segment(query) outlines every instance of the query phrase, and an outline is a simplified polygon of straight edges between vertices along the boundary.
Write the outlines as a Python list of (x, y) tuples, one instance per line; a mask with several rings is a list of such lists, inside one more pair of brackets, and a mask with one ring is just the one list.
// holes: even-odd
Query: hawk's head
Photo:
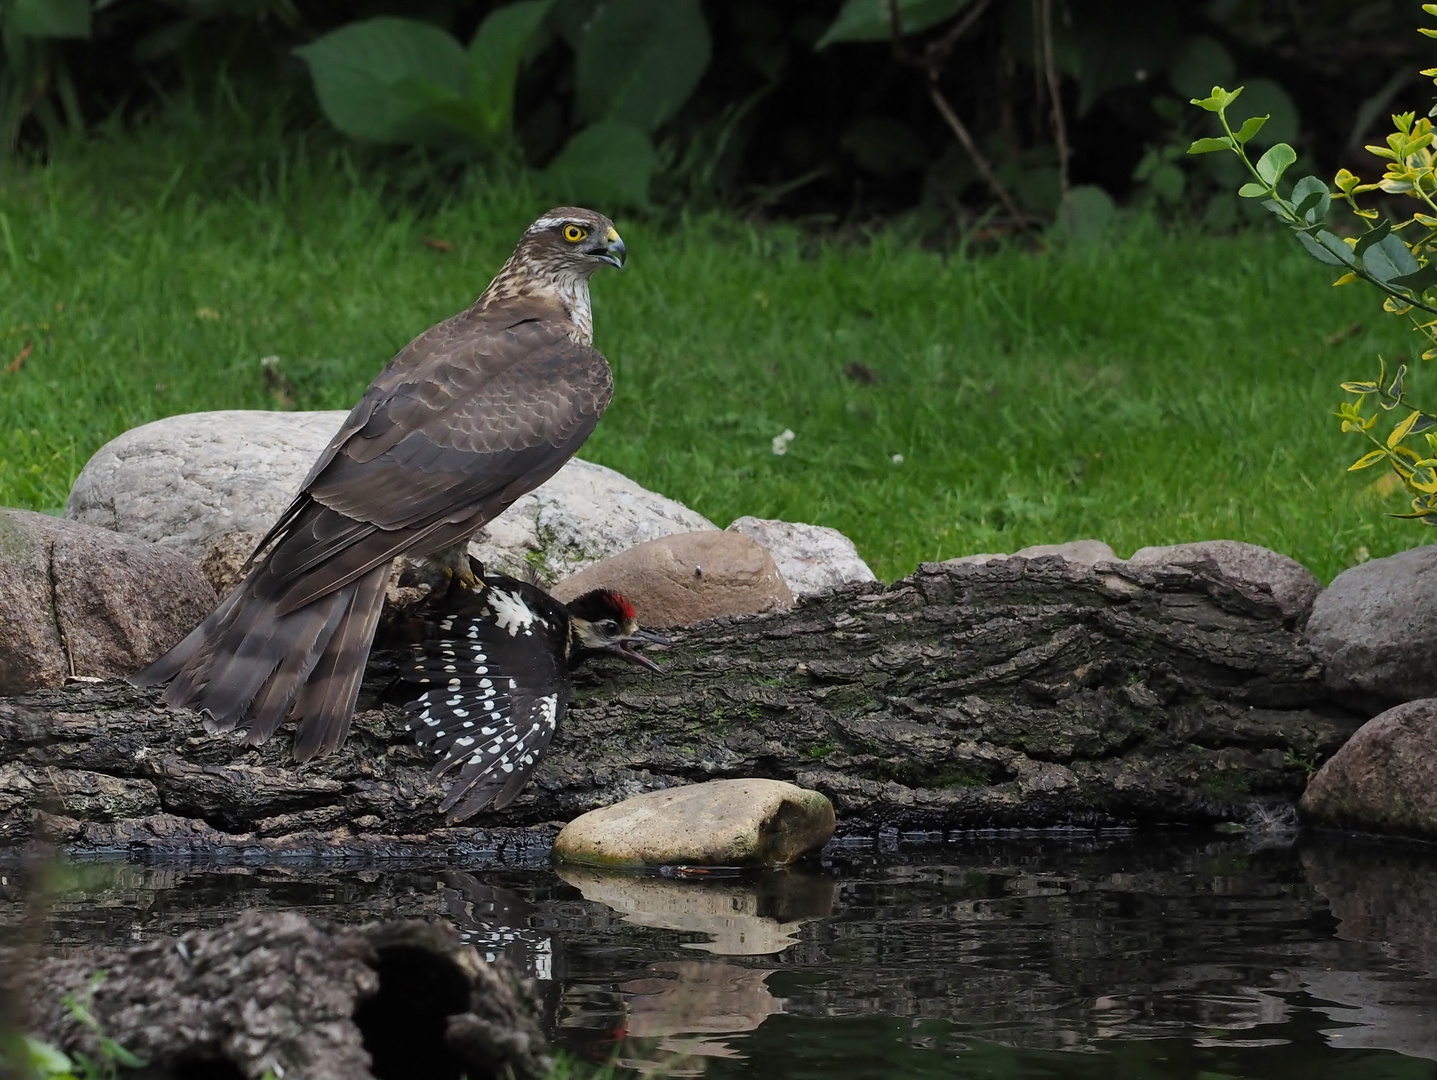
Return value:
[(560, 207), (548, 211), (527, 229), (514, 255), (531, 272), (586, 278), (602, 265), (623, 267), (627, 249), (610, 219), (594, 211), (575, 207)]

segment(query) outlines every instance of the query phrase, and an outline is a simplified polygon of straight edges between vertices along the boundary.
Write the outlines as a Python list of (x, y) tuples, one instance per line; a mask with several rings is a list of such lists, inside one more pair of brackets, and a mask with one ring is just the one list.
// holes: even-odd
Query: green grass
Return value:
[[(1140, 546), (1227, 536), (1293, 554), (1326, 579), (1352, 563), (1426, 541), (1425, 529), (1382, 516), (1405, 507), (1402, 497), (1343, 470), (1363, 449), (1332, 420), (1340, 378), (1368, 377), (1379, 351), (1394, 357), (1415, 344), (1365, 291), (1329, 288), (1329, 275), (1286, 236), (1264, 231), (1233, 237), (1170, 235), (1140, 224), (1099, 247), (941, 256), (888, 237), (820, 244), (793, 231), (708, 216), (681, 221), (621, 218), (631, 265), (595, 280), (596, 342), (616, 368), (617, 399), (583, 454), (696, 508), (722, 526), (743, 513), (828, 524), (850, 535), (881, 577), (896, 578), (922, 561), (1087, 537), (1105, 539), (1123, 556)], [(259, 358), (278, 355), (296, 408), (347, 408), (382, 364), (414, 334), (472, 301), (544, 201), (510, 185), (479, 186), (422, 215), (332, 154), (298, 151), (207, 157), (187, 141), (150, 133), (65, 150), (49, 169), (0, 167), (0, 370), (33, 341), (21, 370), (0, 376), (0, 505), (58, 509), (83, 462), (109, 437), (157, 417), (191, 410), (276, 407)], [(786, 456), (772, 454), (771, 440), (786, 428), (796, 433)], [(878, 376), (871, 385), (844, 375), (856, 361)], [(448, 254), (426, 247), (426, 237), (449, 242)], [(1359, 321), (1366, 330), (1326, 343)]]

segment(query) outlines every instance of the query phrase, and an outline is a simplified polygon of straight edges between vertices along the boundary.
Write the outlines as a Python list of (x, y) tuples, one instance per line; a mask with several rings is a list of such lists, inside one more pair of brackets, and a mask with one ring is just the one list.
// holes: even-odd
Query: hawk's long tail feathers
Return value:
[(386, 561), (339, 592), (352, 594), (340, 611), (339, 625), (300, 691), (295, 705), (294, 716), (298, 724), (293, 750), (294, 759), (301, 762), (336, 751), (345, 741), (384, 601), (390, 566)]
[(382, 604), (389, 567), (385, 562), (357, 580), (294, 611), (279, 614), (281, 598), (262, 596), (264, 565), (255, 568), (201, 625), (166, 655), (129, 679), (135, 685), (155, 685), (172, 680), (160, 699), (170, 706), (191, 708), (204, 714), (206, 729), (217, 732), (246, 728), (246, 743), (256, 745), (268, 740), (297, 703), (296, 718), (302, 721), (293, 752), (300, 762), (335, 749), (345, 740)]

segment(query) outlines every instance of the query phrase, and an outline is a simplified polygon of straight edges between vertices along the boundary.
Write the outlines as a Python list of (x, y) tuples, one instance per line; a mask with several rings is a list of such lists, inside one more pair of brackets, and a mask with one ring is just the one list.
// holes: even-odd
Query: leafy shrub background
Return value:
[[(718, 204), (836, 221), (907, 214), (919, 235), (942, 237), (972, 226), (1001, 201), (930, 100), (927, 76), (895, 58), (884, 0), (528, 0), (507, 4), (438, 0), (0, 0), (0, 133), (12, 151), (40, 155), (57, 139), (162, 113), (200, 123), (229, 109), (276, 112), (284, 126), (319, 137), (336, 130), (353, 140), (356, 153), (397, 156), (418, 153), (467, 169), (535, 169), (557, 195), (610, 203)], [(1394, 0), (1154, 4), (1147, 0), (897, 0), (906, 46), (916, 53), (963, 25), (934, 80), (1021, 214), (1044, 220), (1056, 213), (1065, 186), (1085, 193), (1071, 204), (1099, 213), (1114, 199), (1145, 202), (1223, 227), (1242, 220), (1236, 161), (1184, 156), (1199, 126), (1183, 104), (1216, 84), (1246, 86), (1244, 104), (1271, 117), (1262, 137), (1293, 145), (1310, 171), (1347, 164), (1393, 101), (1415, 90), (1421, 45), (1410, 32), (1411, 5)], [(1060, 139), (1051, 107), (1055, 87), (1065, 123)]]

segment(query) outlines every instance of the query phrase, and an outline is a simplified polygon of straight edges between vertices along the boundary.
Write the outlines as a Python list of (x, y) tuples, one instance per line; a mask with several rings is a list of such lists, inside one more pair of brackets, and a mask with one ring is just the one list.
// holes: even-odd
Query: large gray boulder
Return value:
[(1423, 699), (1402, 704), (1368, 721), (1315, 773), (1300, 801), (1300, 811), (1312, 822), (1335, 827), (1437, 840), (1437, 699)]
[(1063, 543), (1032, 545), (1021, 549), (1011, 555), (1000, 553), (977, 553), (946, 560), (945, 565), (979, 565), (1012, 558), (1030, 560), (1057, 556), (1069, 563), (1082, 566), (1094, 566), (1100, 563), (1119, 561), (1113, 549), (1105, 542), (1093, 539), (1083, 539)]
[(1113, 549), (1105, 542), (1093, 539), (1084, 539), (1055, 544), (1032, 545), (1018, 550), (1012, 557), (1016, 558), (1033, 559), (1045, 557), (1058, 556), (1071, 563), (1087, 566), (1092, 566), (1099, 563), (1117, 561), (1117, 557)]
[(343, 422), (347, 412), (278, 412), (234, 410), (173, 416), (129, 430), (101, 447), (88, 461), (71, 490), (64, 513), (68, 519), (158, 543), (201, 561), (217, 539), (239, 532), (257, 537), (266, 532), (293, 498), (310, 467)]
[(1314, 653), (1325, 666), (1328, 683), (1338, 689), (1358, 691), (1388, 703), (1437, 696), (1437, 570), (1437, 545), (1420, 547), (1358, 565), (1343, 572), (1317, 598), (1305, 630)]
[(199, 623), (215, 604), (215, 595), (194, 561), (178, 552), (104, 530), (24, 510), (0, 510), (0, 694), (16, 694), (63, 683), (70, 676), (107, 678), (128, 674), (148, 664)]
[(717, 525), (676, 501), (646, 489), (613, 469), (576, 459), (571, 460), (548, 482), (517, 500), (508, 510), (484, 529), (470, 549), (485, 565), (513, 575), (532, 571), (546, 586), (608, 557), (661, 537), (698, 532), (718, 532)]
[(553, 845), (555, 859), (585, 865), (611, 867), (654, 867), (676, 865), (751, 867), (785, 865), (823, 847), (835, 830), (834, 806), (823, 794), (783, 781), (767, 779), (725, 779), (644, 793), (578, 816), (561, 831)]
[[(212, 581), (223, 589), (233, 582), (238, 565), (293, 498), (308, 471), (348, 414), (339, 411), (315, 412), (228, 411), (177, 415), (132, 429), (103, 446), (84, 467), (67, 500), (66, 518), (136, 536), (176, 549), (204, 563)], [(480, 535), (471, 551), (492, 568), (509, 573), (535, 573), (545, 585), (610, 555), (655, 538), (676, 533), (717, 529), (708, 519), (676, 502), (647, 490), (613, 470), (574, 459), (545, 485), (523, 496)]]
[(876, 581), (874, 573), (859, 555), (855, 546), (843, 533), (829, 527), (744, 516), (733, 521), (727, 529), (754, 539), (768, 550), (795, 599), (816, 594), (851, 583)]

